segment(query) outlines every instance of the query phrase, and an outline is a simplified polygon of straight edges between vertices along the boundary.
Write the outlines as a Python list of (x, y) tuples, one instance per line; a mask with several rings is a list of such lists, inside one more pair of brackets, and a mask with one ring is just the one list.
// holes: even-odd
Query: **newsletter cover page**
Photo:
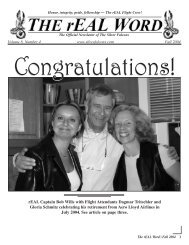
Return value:
[(124, 1), (110, 2), (97, 1), (93, 2), (81, 1), (25, 2), (20, 0), (14, 3), (8, 1), (2, 18), (3, 32), (1, 43), (2, 88), (1, 92), (2, 118), (1, 122), (2, 134), (1, 216), (2, 242), (18, 244), (35, 244), (44, 243), (48, 245), (56, 243), (110, 244), (131, 242), (138, 244), (185, 244), (188, 240), (188, 215), (187, 198), (188, 190), (187, 177), (188, 169), (186, 156), (188, 131), (187, 126), (187, 87), (187, 33), (186, 6), (176, 1), (141, 2), (133, 1), (128, 3)]

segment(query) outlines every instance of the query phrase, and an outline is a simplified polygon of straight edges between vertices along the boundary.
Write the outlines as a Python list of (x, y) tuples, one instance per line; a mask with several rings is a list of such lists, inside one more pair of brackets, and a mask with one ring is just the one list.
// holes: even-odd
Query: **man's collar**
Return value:
[(91, 128), (90, 127), (87, 121), (87, 118), (85, 121), (85, 129), (87, 133), (100, 134), (107, 134), (108, 131), (107, 122), (104, 129), (99, 133), (95, 133), (93, 129)]

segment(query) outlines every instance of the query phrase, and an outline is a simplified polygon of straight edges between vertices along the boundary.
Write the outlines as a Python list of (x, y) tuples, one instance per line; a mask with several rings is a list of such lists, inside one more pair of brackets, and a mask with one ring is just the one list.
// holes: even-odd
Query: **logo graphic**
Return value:
[(25, 38), (26, 34), (25, 30), (24, 32), (25, 28), (24, 29), (23, 24), (25, 20), (25, 16), (24, 12), (19, 10), (16, 15), (17, 18), (16, 23), (16, 27), (11, 29), (11, 31), (10, 29), (11, 34), (16, 34), (16, 37), (20, 39), (21, 39)]
[(172, 38), (174, 34), (178, 34), (179, 30), (178, 29), (173, 27), (174, 25), (173, 19), (173, 15), (170, 10), (168, 11), (166, 11), (164, 15), (165, 20), (166, 24), (166, 27), (164, 28), (165, 30), (163, 33), (163, 34), (166, 39), (170, 39)]

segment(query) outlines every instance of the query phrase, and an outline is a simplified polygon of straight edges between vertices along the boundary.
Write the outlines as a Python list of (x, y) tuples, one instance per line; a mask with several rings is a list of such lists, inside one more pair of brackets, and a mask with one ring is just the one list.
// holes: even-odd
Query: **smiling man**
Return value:
[(86, 97), (86, 112), (87, 116), (85, 124), (85, 130), (83, 136), (76, 144), (77, 145), (76, 150), (79, 157), (83, 175), (83, 184), (82, 191), (113, 191), (113, 180), (115, 173), (118, 161), (123, 151), (123, 147), (116, 141), (108, 131), (107, 124), (108, 121), (115, 103), (114, 94), (112, 90), (108, 86), (104, 85), (100, 85), (92, 89), (91, 88)]

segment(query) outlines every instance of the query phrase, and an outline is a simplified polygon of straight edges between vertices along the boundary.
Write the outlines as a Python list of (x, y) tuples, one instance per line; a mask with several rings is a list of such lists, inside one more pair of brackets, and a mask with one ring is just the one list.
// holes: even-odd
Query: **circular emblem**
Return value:
[(25, 38), (26, 34), (24, 30), (18, 30), (16, 34), (16, 37), (20, 39), (21, 39)]
[(173, 37), (173, 32), (171, 30), (167, 29), (168, 30), (165, 30), (163, 34), (166, 39), (169, 39)]

